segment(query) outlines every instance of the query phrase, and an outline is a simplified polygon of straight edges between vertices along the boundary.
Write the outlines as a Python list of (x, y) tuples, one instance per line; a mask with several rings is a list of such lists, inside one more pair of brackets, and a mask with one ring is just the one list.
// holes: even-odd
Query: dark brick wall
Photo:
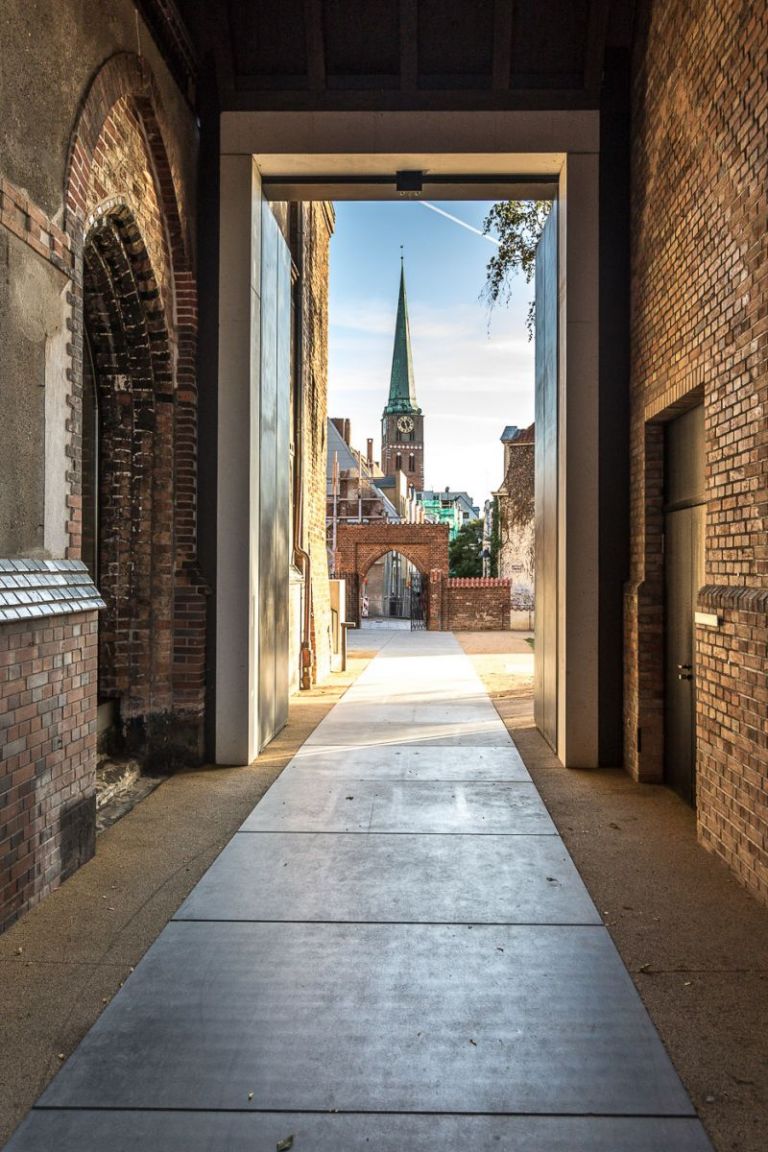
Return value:
[(701, 842), (724, 858), (744, 884), (763, 899), (768, 898), (768, 760), (766, 722), (768, 527), (768, 324), (765, 317), (768, 292), (768, 73), (768, 8), (743, 0), (712, 0), (692, 5), (680, 0), (643, 4), (634, 71), (632, 160), (631, 577), (625, 600), (627, 763), (637, 778), (659, 779), (663, 755), (663, 680), (660, 673), (664, 610), (660, 496), (663, 468), (658, 423), (703, 398), (706, 430), (706, 591), (699, 604), (722, 617), (719, 629), (697, 629), (697, 815)]
[(52, 617), (31, 626), (27, 623), (5, 624), (0, 629), (0, 931), (8, 926), (19, 914), (49, 892), (93, 854), (95, 833), (95, 790), (97, 627), (96, 613), (81, 613), (70, 616)]
[[(0, 928), (69, 874), (93, 852), (97, 669), (100, 664), (102, 695), (117, 696), (138, 751), (148, 759), (198, 759), (202, 736), (206, 589), (197, 569), (197, 390), (196, 373), (197, 293), (191, 233), (195, 220), (196, 121), (142, 28), (143, 56), (134, 55), (137, 30), (134, 6), (122, 0), (86, 21), (76, 0), (64, 0), (47, 38), (27, 34), (42, 18), (37, 3), (10, 2), (3, 50), (11, 63), (0, 103), (7, 131), (0, 173), (0, 229), (35, 262), (61, 279), (61, 290), (33, 334), (6, 305), (10, 294), (24, 290), (40, 312), (39, 294), (0, 279), (0, 313), (6, 354), (30, 349), (44, 361), (46, 332), (66, 331), (66, 364), (56, 363), (57, 380), (34, 379), (55, 391), (66, 373), (66, 417), (55, 429), (58, 451), (50, 459), (67, 461), (53, 477), (60, 510), (45, 509), (69, 558), (80, 559), (83, 527), (82, 417), (86, 322), (93, 339), (102, 415), (101, 562), (105, 599), (100, 648), (96, 616), (0, 627)], [(17, 483), (11, 451), (0, 460), (0, 487)]]

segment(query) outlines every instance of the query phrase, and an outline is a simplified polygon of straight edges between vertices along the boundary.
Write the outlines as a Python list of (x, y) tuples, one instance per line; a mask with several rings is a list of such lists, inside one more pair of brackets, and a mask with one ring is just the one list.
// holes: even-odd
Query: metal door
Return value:
[(558, 613), (559, 593), (558, 476), (558, 208), (554, 203), (536, 251), (535, 401), (535, 629), (534, 708), (536, 726), (554, 750), (558, 745), (558, 666), (559, 658)]
[(690, 804), (695, 805), (696, 789), (696, 669), (694, 620), (697, 592), (704, 582), (704, 551), (705, 507), (703, 503), (703, 410), (699, 407), (672, 423), (667, 430), (666, 446), (667, 498), (665, 521), (665, 781)]
[(289, 687), (288, 674), (289, 491), (289, 427), (291, 301), (290, 252), (270, 206), (264, 199), (261, 214), (261, 318), (259, 370), (260, 374), (258, 492), (259, 522), (258, 609), (258, 748), (262, 748), (281, 730), (287, 719)]

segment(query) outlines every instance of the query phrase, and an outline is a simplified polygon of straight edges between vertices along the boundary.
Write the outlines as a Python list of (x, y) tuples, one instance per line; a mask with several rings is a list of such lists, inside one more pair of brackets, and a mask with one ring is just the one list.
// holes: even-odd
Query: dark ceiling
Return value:
[(630, 45), (634, 0), (140, 0), (140, 5), (173, 70), (191, 94), (214, 77), (220, 107), (233, 109), (408, 108), (589, 108), (598, 106), (606, 50)]

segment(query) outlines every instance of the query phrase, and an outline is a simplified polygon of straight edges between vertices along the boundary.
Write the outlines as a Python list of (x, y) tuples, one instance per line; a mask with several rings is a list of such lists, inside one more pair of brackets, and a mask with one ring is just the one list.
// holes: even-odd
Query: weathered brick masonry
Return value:
[(448, 553), (449, 532), (448, 525), (395, 523), (383, 521), (364, 524), (339, 524), (337, 532), (336, 575), (346, 579), (348, 619), (359, 625), (359, 597), (360, 583), (373, 563), (390, 551), (397, 551), (414, 565), (428, 584), (427, 626), (431, 630), (442, 630), (442, 581), (447, 578), (449, 568)]
[(509, 580), (477, 578), (449, 579), (448, 542), (449, 526), (424, 523), (412, 524), (374, 521), (367, 524), (339, 524), (337, 532), (337, 574), (347, 580), (347, 617), (359, 625), (359, 595), (361, 582), (372, 565), (389, 551), (397, 551), (417, 568), (426, 582), (428, 591), (427, 626), (429, 630), (507, 630), (510, 626), (510, 584)]
[(84, 383), (96, 389), (100, 438), (98, 581), (107, 603), (100, 628), (96, 611), (57, 615), (0, 624), (0, 929), (93, 854), (95, 826), (96, 712), (98, 697), (119, 699), (122, 722), (145, 755), (199, 754), (205, 665), (205, 591), (196, 563), (197, 420), (196, 365), (197, 306), (193, 248), (197, 138), (194, 116), (128, 0), (119, 0), (85, 22), (78, 0), (63, 0), (40, 38), (35, 5), (11, 4), (4, 13), (3, 155), (0, 176), (0, 342), (3, 348), (4, 417), (0, 445), (0, 558), (81, 557), (89, 486), (84, 449)]
[(66, 224), (76, 259), (73, 285), (70, 450), (70, 557), (80, 557), (82, 518), (82, 417), (85, 328), (92, 344), (101, 422), (101, 446), (99, 576), (107, 608), (100, 635), (100, 696), (120, 699), (121, 716), (135, 750), (154, 756), (158, 731), (165, 742), (168, 715), (173, 713), (193, 756), (199, 747), (204, 693), (205, 629), (204, 587), (196, 567), (196, 290), (186, 221), (190, 210), (178, 188), (166, 148), (161, 100), (146, 62), (122, 52), (105, 63), (92, 82), (70, 143), (66, 191)]
[(443, 620), (445, 629), (459, 631), (510, 630), (510, 594), (511, 582), (505, 579), (485, 578), (451, 578), (443, 582)]
[(626, 596), (626, 762), (637, 779), (660, 779), (663, 753), (663, 437), (660, 423), (702, 397), (706, 409), (706, 585), (698, 604), (723, 620), (719, 629), (697, 628), (697, 816), (701, 842), (723, 857), (750, 890), (768, 901), (768, 588), (768, 423), (764, 417), (768, 407), (768, 89), (768, 8), (742, 0), (713, 0), (692, 5), (681, 0), (645, 5), (645, 40), (637, 45), (634, 87), (632, 197), (632, 526), (631, 579)]
[(95, 786), (97, 625), (95, 612), (48, 618), (35, 623), (7, 623), (0, 627), (0, 931), (9, 925), (20, 913), (43, 897), (92, 855), (95, 835)]
[(301, 400), (302, 404), (303, 449), (302, 472), (304, 510), (304, 544), (311, 557), (312, 643), (314, 679), (323, 680), (331, 671), (331, 617), (326, 540), (326, 441), (328, 362), (328, 297), (330, 240), (334, 225), (333, 205), (322, 202), (311, 202), (296, 206), (303, 215), (302, 240), (303, 287), (302, 310), (304, 365)]

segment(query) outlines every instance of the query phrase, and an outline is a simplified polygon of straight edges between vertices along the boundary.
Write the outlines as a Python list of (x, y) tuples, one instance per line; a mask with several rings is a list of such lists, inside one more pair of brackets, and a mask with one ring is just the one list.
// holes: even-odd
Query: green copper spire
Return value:
[(404, 272), (403, 258), (401, 253), (401, 275), (390, 383), (389, 399), (384, 413), (421, 413), (416, 401), (414, 375), (411, 350), (408, 312)]

